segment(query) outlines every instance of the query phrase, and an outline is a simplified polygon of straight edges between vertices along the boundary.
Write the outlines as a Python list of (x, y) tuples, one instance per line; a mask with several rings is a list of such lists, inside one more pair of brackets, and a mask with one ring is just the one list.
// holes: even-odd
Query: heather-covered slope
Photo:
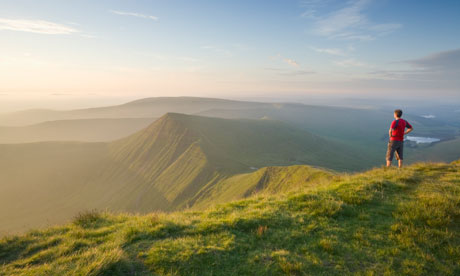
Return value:
[(69, 224), (40, 231), (32, 231), (24, 235), (7, 237), (0, 240), (0, 275), (218, 275), (459, 275), (460, 268), (460, 162), (450, 164), (417, 164), (402, 170), (392, 169), (377, 169), (354, 175), (338, 175), (315, 188), (308, 184), (293, 191), (273, 194), (255, 195), (251, 198), (226, 204), (201, 212), (154, 213), (142, 216), (101, 214), (96, 212), (83, 213)]

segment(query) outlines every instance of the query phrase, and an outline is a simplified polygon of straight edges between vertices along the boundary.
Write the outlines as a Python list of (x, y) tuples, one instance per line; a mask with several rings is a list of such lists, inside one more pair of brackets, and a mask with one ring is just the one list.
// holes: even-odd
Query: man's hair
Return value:
[(396, 109), (394, 112), (399, 119), (401, 117), (403, 113), (401, 109)]

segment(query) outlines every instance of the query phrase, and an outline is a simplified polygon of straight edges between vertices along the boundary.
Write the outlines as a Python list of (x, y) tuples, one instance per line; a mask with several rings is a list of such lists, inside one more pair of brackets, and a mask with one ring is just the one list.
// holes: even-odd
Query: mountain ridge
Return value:
[(0, 114), (0, 126), (24, 126), (49, 121), (61, 120), (107, 118), (158, 118), (170, 111), (191, 114), (207, 110), (212, 107), (223, 108), (247, 108), (253, 106), (269, 106), (272, 104), (254, 102), (240, 101), (211, 98), (189, 97), (151, 97), (137, 100), (117, 105), (67, 110), (37, 109), (33, 109), (8, 113), (4, 114)]
[[(5, 184), (0, 187), (0, 220), (7, 221), (17, 214), (23, 214), (15, 217), (15, 223), (2, 224), (0, 231), (22, 229), (26, 221), (31, 221), (34, 226), (44, 226), (47, 219), (52, 223), (62, 222), (80, 209), (108, 209), (113, 211), (150, 212), (157, 210), (171, 211), (196, 206), (203, 207), (215, 203), (205, 197), (210, 193), (217, 198), (235, 198), (212, 190), (223, 185), (238, 185), (234, 182), (224, 182), (228, 178), (240, 174), (253, 172), (255, 168), (307, 164), (318, 166), (326, 165), (339, 170), (352, 170), (360, 165), (361, 158), (340, 145), (277, 121), (242, 119), (238, 120), (213, 118), (173, 113), (168, 113), (144, 129), (125, 138), (109, 143), (48, 142), (10, 145), (0, 145), (0, 182)], [(237, 192), (236, 198), (244, 197), (244, 193)], [(234, 191), (245, 190), (240, 187)]]

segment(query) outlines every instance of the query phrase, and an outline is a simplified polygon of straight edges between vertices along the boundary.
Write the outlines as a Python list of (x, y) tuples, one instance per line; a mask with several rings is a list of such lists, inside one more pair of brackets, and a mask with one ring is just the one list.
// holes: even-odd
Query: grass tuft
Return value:
[(102, 219), (102, 215), (99, 211), (95, 210), (87, 210), (89, 211), (84, 211), (79, 213), (74, 217), (73, 222), (74, 224), (85, 228), (88, 227), (93, 226)]

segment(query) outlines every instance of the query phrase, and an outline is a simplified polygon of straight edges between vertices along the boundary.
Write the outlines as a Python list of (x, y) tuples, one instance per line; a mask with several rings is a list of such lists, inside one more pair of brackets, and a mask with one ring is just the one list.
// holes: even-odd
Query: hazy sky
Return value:
[(109, 96), (116, 98), (136, 98), (148, 96), (168, 96), (189, 95), (218, 97), (304, 95), (329, 95), (334, 94), (370, 97), (380, 97), (388, 95), (419, 96), (432, 96), (446, 98), (460, 97), (460, 1), (386, 0), (331, 1), (311, 0), (151, 0), (147, 1), (121, 0), (10, 0), (0, 0), (0, 101), (14, 100), (103, 98)]

